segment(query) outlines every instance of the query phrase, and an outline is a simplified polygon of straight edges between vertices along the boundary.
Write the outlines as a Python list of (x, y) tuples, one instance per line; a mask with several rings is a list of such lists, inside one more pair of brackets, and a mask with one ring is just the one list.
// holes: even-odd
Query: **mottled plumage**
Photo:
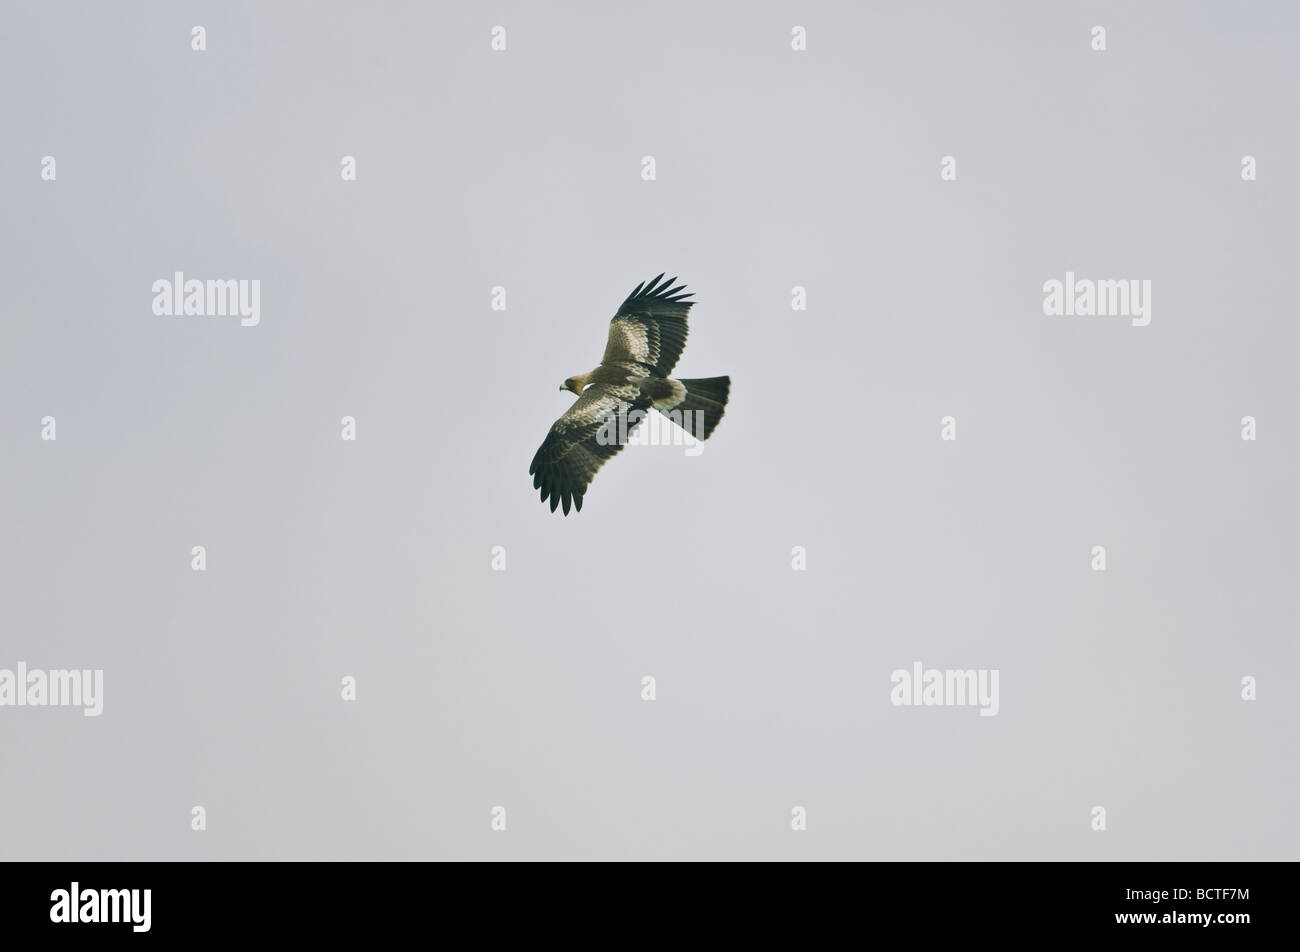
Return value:
[[(662, 412), (689, 410), (703, 416), (703, 438), (709, 436), (722, 416), (729, 394), (729, 377), (681, 380), (669, 377), (684, 348), (688, 332), (687, 316), (693, 302), (684, 285), (673, 287), (674, 278), (662, 282), (663, 273), (649, 283), (638, 285), (611, 319), (606, 347), (600, 365), (589, 373), (568, 378), (561, 387), (579, 394), (578, 400), (556, 421), (533, 459), (529, 472), (544, 503), (549, 499), (552, 512), (560, 505), (567, 516), (571, 506), (580, 512), (585, 491), (598, 469), (621, 449), (643, 413), (653, 409)], [(609, 441), (609, 420), (622, 412), (630, 415), (619, 441)]]

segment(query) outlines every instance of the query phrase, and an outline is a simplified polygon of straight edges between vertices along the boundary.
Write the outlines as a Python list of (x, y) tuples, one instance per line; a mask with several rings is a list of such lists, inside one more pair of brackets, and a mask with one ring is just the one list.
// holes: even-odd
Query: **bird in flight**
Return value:
[[(529, 471), (544, 503), (549, 499), (551, 512), (561, 505), (567, 517), (571, 506), (580, 512), (587, 487), (600, 467), (623, 448), (627, 436), (650, 409), (658, 411), (703, 440), (710, 436), (723, 414), (729, 395), (730, 377), (676, 379), (669, 376), (685, 345), (691, 293), (683, 293), (685, 285), (673, 287), (676, 277), (663, 282), (663, 273), (647, 284), (638, 285), (612, 317), (603, 358), (594, 370), (565, 379), (559, 390), (571, 390), (579, 398), (554, 424), (532, 460)], [(626, 424), (617, 428), (621, 438), (610, 440), (612, 418), (626, 413)]]

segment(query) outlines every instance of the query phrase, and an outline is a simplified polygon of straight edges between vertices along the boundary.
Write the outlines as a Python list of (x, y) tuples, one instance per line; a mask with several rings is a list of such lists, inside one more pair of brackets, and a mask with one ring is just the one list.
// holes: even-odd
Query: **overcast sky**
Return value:
[[(0, 32), (0, 261), (0, 667), (103, 669), (104, 711), (0, 707), (0, 859), (398, 858), (1293, 859), (1297, 855), (1300, 575), (1295, 291), (1300, 11), (1292, 4), (1141, 3), (697, 4), (666, 0), (649, 8), (595, 4), (26, 4), (7, 10)], [(697, 293), (680, 376), (732, 375), (728, 414), (698, 457), (666, 446), (631, 446), (597, 475), (578, 515), (551, 514), (526, 471), (551, 422), (574, 400), (558, 383), (598, 362), (613, 309), (637, 283), (667, 269)], [(1000, 710), (891, 705), (891, 672), (924, 667), (999, 671)], [(1151, 281), (1151, 321), (1044, 315), (1044, 282), (1078, 277)], [(192, 278), (260, 281), (260, 319), (154, 315), (152, 284), (179, 271)]]

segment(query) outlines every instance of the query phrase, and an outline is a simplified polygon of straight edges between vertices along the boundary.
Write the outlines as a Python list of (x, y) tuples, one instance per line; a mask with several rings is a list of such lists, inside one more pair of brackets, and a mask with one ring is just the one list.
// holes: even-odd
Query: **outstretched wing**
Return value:
[[(574, 404), (556, 421), (534, 457), (529, 470), (543, 502), (549, 499), (552, 513), (561, 502), (566, 516), (572, 503), (580, 512), (586, 487), (603, 464), (621, 450), (627, 437), (650, 406), (650, 401), (641, 395), (639, 386), (633, 383), (619, 386), (598, 384), (588, 387)], [(620, 425), (619, 413), (629, 414)]]
[(648, 375), (666, 377), (671, 372), (683, 350), (688, 332), (687, 315), (692, 304), (690, 292), (684, 293), (685, 285), (673, 287), (674, 278), (661, 282), (662, 274), (648, 284), (639, 285), (623, 303), (611, 321), (607, 344), (602, 363), (636, 363), (642, 365)]

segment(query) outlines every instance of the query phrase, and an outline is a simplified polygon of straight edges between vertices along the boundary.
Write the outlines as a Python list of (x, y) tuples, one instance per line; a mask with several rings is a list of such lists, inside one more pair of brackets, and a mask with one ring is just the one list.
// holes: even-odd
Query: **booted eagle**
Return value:
[[(552, 513), (561, 503), (566, 517), (572, 506), (580, 512), (584, 493), (599, 468), (622, 448), (628, 435), (650, 409), (660, 412), (702, 440), (710, 436), (723, 414), (729, 395), (730, 377), (676, 379), (669, 376), (685, 345), (691, 293), (681, 293), (686, 285), (672, 287), (675, 277), (662, 282), (663, 274), (646, 284), (642, 283), (627, 297), (611, 321), (604, 355), (595, 370), (566, 379), (560, 388), (578, 395), (577, 401), (554, 423), (528, 469), (543, 502), (549, 500)], [(614, 423), (623, 413), (622, 424)]]

